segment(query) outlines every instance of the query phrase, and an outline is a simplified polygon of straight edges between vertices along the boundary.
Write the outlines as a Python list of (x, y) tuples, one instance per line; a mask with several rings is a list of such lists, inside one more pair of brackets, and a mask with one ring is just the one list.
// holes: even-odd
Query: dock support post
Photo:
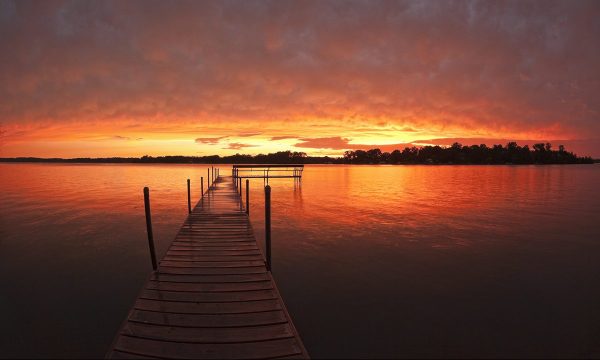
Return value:
[(147, 231), (148, 240), (151, 259), (153, 270), (156, 271), (157, 269), (157, 263), (154, 244), (152, 227), (151, 216), (150, 206), (149, 191), (149, 187), (144, 187), (143, 191), (144, 195), (145, 215), (146, 219)]
[(191, 215), (191, 202), (190, 185), (190, 179), (187, 179), (187, 197), (188, 207), (188, 211)]
[(246, 179), (246, 214), (249, 215), (250, 206), (249, 201), (249, 179)]
[(210, 180), (210, 170), (208, 167), (207, 172), (207, 190), (210, 189), (211, 185)]
[(265, 187), (265, 223), (266, 261), (266, 267), (269, 272), (271, 272), (271, 188), (268, 184)]
[(203, 177), (201, 177), (201, 198), (203, 198), (204, 194), (204, 186)]

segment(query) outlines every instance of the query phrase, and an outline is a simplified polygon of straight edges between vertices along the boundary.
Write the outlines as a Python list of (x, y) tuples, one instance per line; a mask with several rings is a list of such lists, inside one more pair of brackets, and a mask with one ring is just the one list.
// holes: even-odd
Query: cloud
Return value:
[(276, 141), (290, 139), (296, 139), (299, 137), (297, 136), (275, 136), (270, 138), (271, 141)]
[(214, 145), (218, 144), (221, 140), (228, 138), (228, 136), (222, 136), (220, 137), (212, 137), (196, 138), (195, 141), (197, 143), (207, 144)]
[(329, 149), (339, 150), (343, 150), (353, 148), (349, 143), (349, 139), (340, 137), (328, 137), (326, 138), (300, 138), (301, 142), (295, 144), (294, 147), (306, 148)]
[(402, 127), (400, 130), (400, 131), (405, 132), (416, 132), (419, 131), (415, 129), (410, 127)]
[(341, 150), (365, 150), (379, 148), (380, 150), (389, 152), (398, 149), (402, 149), (405, 147), (411, 147), (415, 145), (411, 143), (381, 144), (350, 144), (348, 138), (334, 137), (329, 137), (327, 138), (307, 138), (299, 139), (303, 141), (294, 145), (295, 147), (304, 148), (324, 149)]
[(227, 147), (222, 149), (235, 150), (239, 150), (245, 148), (258, 146), (259, 145), (248, 144), (233, 142), (235, 143), (229, 143)]
[(123, 140), (127, 141), (131, 140), (131, 138), (123, 136), (117, 135), (115, 135), (110, 138), (113, 140)]

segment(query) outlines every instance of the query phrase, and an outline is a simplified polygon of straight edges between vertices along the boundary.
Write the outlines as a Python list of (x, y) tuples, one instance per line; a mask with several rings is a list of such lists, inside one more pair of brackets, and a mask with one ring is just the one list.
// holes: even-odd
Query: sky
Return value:
[(600, 1), (323, 1), (25, 1), (0, 0), (0, 156), (72, 157), (254, 154), (286, 150), (306, 152), (310, 155), (341, 155), (345, 150), (379, 148), (385, 151), (416, 144), (493, 144), (516, 140), (522, 145), (546, 140), (582, 155), (600, 156)]

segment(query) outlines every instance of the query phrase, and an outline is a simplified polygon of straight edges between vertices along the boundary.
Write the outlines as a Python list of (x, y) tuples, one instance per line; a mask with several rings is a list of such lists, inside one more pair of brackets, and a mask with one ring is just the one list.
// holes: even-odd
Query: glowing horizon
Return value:
[(310, 155), (340, 155), (345, 149), (401, 147), (412, 143), (446, 143), (456, 139), (462, 144), (549, 141), (582, 155), (600, 156), (600, 130), (598, 105), (600, 49), (596, 43), (600, 30), (594, 23), (600, 13), (598, 2), (464, 2), (368, 2), (346, 3), (333, 1), (268, 3), (259, 1), (150, 3), (122, 2), (50, 2), (2, 1), (0, 5), (0, 34), (4, 40), (0, 46), (0, 124), (2, 132), (0, 156), (79, 157), (258, 154), (285, 150), (306, 152)]

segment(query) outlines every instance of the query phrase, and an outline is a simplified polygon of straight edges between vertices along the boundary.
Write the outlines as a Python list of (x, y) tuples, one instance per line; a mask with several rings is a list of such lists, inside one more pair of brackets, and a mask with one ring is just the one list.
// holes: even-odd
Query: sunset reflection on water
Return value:
[[(600, 315), (596, 309), (600, 296), (597, 284), (600, 277), (599, 224), (600, 194), (594, 189), (600, 178), (598, 166), (326, 166), (306, 166), (301, 186), (289, 179), (271, 180), (273, 221), (273, 272), (293, 319), (312, 357), (497, 356), (583, 356), (598, 351)], [(102, 356), (150, 269), (144, 222), (142, 187), (150, 186), (155, 238), (160, 257), (166, 250), (187, 214), (186, 179), (191, 178), (193, 201), (198, 201), (201, 175), (206, 179), (206, 165), (90, 165), (4, 164), (0, 166), (0, 278), (5, 285), (0, 304), (6, 319), (1, 326), (3, 355), (60, 356)], [(251, 180), (251, 220), (261, 247), (264, 233), (263, 180)], [(221, 165), (221, 174), (230, 174), (229, 166)]]

